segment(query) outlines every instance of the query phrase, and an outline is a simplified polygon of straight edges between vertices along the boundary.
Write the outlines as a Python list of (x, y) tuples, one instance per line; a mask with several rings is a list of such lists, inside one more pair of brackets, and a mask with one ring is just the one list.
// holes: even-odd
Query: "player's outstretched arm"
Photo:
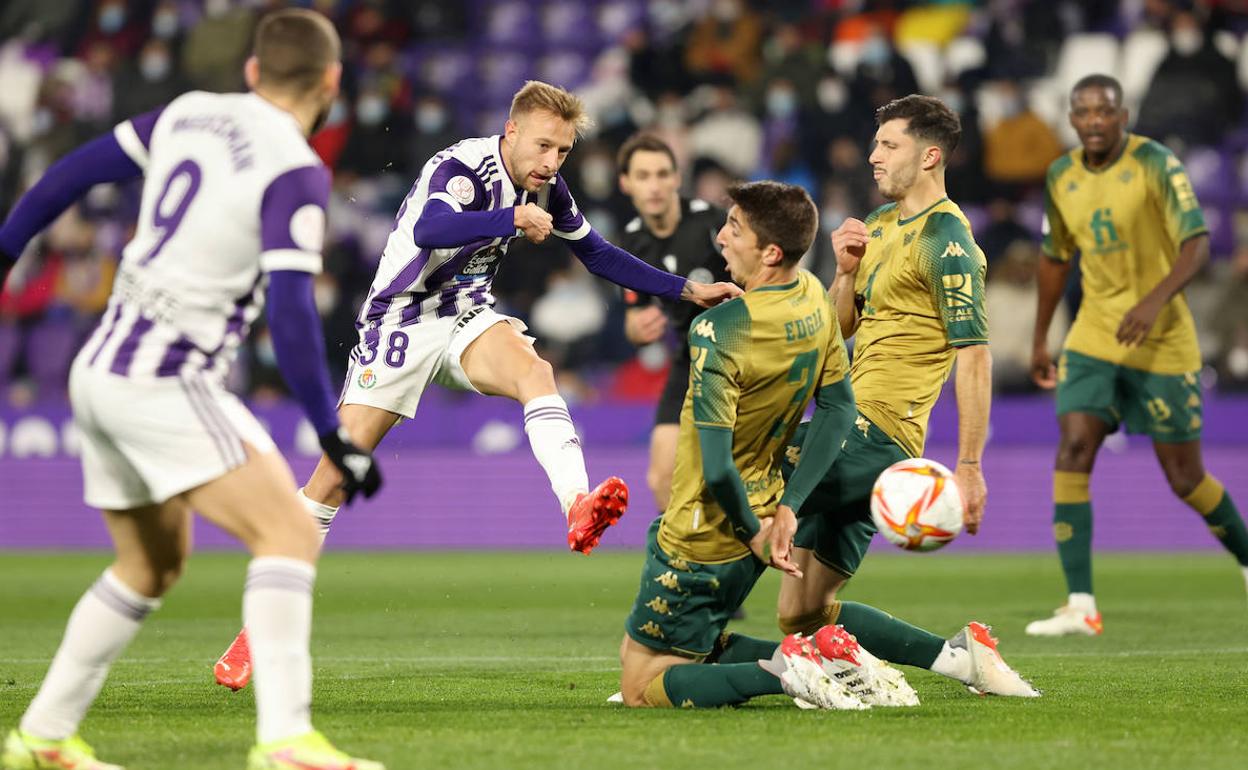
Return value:
[(29, 241), (96, 184), (125, 181), (142, 175), (142, 169), (123, 149), (113, 133), (108, 133), (85, 144), (53, 163), (36, 184), (22, 196), (0, 230), (0, 289), (8, 272), (25, 249)]
[(1056, 368), (1053, 363), (1052, 354), (1048, 347), (1048, 334), (1051, 323), (1065, 286), (1070, 267), (1070, 261), (1059, 261), (1042, 255), (1037, 266), (1038, 297), (1035, 329), (1033, 333), (1033, 345), (1031, 375), (1036, 384), (1043, 388), (1050, 389), (1056, 386)]
[(975, 344), (959, 348), (957, 354), (955, 387), (959, 418), (959, 451), (955, 477), (966, 507), (964, 523), (969, 534), (976, 534), (983, 516), (987, 492), (982, 472), (982, 458), (987, 436), (991, 402), (992, 362), (988, 344)]
[(1203, 233), (1186, 239), (1181, 245), (1179, 254), (1167, 276), (1134, 307), (1126, 313), (1117, 331), (1117, 340), (1125, 346), (1137, 346), (1144, 341), (1154, 324), (1163, 307), (1195, 277), (1209, 260), (1209, 236)]
[(270, 273), (266, 300), (269, 329), (279, 369), (290, 389), (302, 406), (317, 434), (326, 456), (342, 473), (348, 503), (357, 491), (369, 498), (379, 490), (382, 481), (377, 464), (369, 453), (356, 447), (341, 428), (335, 407), (336, 403), (325, 362), (325, 348), (320, 319), (315, 306), (312, 273), (295, 270), (279, 270)]

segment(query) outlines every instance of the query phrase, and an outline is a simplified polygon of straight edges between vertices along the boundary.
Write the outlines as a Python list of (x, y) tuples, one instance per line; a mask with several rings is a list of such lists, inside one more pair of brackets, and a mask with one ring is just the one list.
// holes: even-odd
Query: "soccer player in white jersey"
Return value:
[(345, 495), (376, 492), (381, 480), (370, 455), (352, 444), (339, 426), (312, 294), (312, 275), (320, 270), (329, 174), (305, 141), (338, 93), (340, 43), (331, 23), (311, 11), (285, 10), (266, 16), (257, 29), (254, 54), (245, 67), (251, 94), (187, 93), (158, 110), (128, 120), (54, 164), (16, 206), (0, 232), (0, 280), (31, 238), (94, 184), (146, 176), (136, 234), (125, 249), (105, 318), (74, 361), (69, 392), (81, 441), (86, 503), (101, 509), (116, 548), (116, 560), (78, 601), (42, 686), (4, 745), (1, 763), (6, 770), (119, 770), (99, 760), (76, 733), (111, 665), (178, 577), (189, 549), (192, 509), (241, 539), (253, 554), (243, 595), (243, 613), (255, 661), (258, 742), (248, 758), (248, 770), (378, 770), (381, 764), (347, 757), (312, 728), (309, 640), (318, 536), (298, 498), (292, 473), (264, 429), (221, 381), (267, 292), (269, 321), (282, 372), (318, 431)]
[[(605, 530), (623, 514), (628, 499), (624, 481), (612, 476), (590, 491), (580, 443), (565, 402), (558, 394), (551, 365), (537, 355), (521, 321), (495, 312), (490, 285), (510, 242), (521, 235), (538, 244), (552, 234), (563, 239), (591, 272), (635, 291), (662, 298), (685, 299), (706, 307), (741, 293), (730, 283), (701, 284), (653, 267), (605, 241), (584, 219), (558, 171), (588, 120), (580, 100), (562, 88), (531, 80), (515, 95), (503, 135), (463, 140), (430, 158), (400, 208), (371, 289), (357, 320), (361, 341), (353, 351), (338, 414), (355, 443), (372, 450), (399, 420), (413, 417), (423, 391), (433, 382), (452, 388), (511, 398), (523, 405), (526, 433), (567, 519), (569, 548), (588, 554)], [(324, 458), (300, 493), (325, 534), (343, 499), (335, 466)], [(219, 683), (237, 690), (249, 681), (246, 629), (219, 660), (215, 672)]]

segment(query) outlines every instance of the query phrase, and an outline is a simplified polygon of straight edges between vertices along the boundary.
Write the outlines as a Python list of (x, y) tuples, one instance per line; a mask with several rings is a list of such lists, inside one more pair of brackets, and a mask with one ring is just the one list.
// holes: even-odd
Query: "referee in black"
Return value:
[[(618, 245), (653, 266), (698, 282), (732, 281), (716, 243), (716, 235), (726, 221), (726, 211), (701, 200), (680, 196), (681, 178), (672, 148), (653, 134), (639, 133), (629, 138), (621, 147), (617, 158), (621, 190), (628, 196), (639, 215), (627, 224)], [(675, 341), (668, 378), (657, 408), (651, 439), (647, 483), (662, 514), (670, 498), (681, 410), (689, 382), (690, 357), (687, 336), (692, 319), (702, 310), (692, 303), (665, 301), (625, 289), (626, 314), (625, 335), (633, 345), (644, 346), (666, 338)]]

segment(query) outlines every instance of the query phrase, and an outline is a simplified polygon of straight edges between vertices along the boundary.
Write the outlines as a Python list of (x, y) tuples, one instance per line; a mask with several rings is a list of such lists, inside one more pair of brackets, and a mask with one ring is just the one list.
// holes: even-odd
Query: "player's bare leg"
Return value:
[(677, 451), (679, 432), (679, 423), (656, 424), (651, 432), (649, 452), (649, 463), (647, 471), (647, 484), (654, 497), (658, 514), (664, 512), (670, 499), (673, 475)]
[(552, 366), (537, 355), (530, 341), (509, 323), (501, 322), (492, 326), (467, 346), (460, 358), (461, 367), (474, 388), (484, 394), (508, 397), (524, 405), (526, 431), (534, 455), (545, 471), (569, 524), (568, 547), (587, 554), (597, 545), (603, 532), (623, 515), (627, 505), (628, 491), (624, 482), (616, 477), (609, 477), (590, 493), (580, 441), (564, 401), (558, 394)]
[(1103, 631), (1102, 618), (1096, 607), (1092, 589), (1092, 513), (1089, 490), (1089, 480), (1097, 454), (1105, 438), (1111, 431), (1111, 426), (1091, 413), (1071, 412), (1059, 416), (1060, 437), (1054, 473), (1054, 535), (1068, 590), (1068, 601), (1050, 617), (1029, 623), (1026, 628), (1028, 635), (1055, 636), (1072, 634), (1097, 635)]
[[(323, 455), (305, 485), (296, 493), (299, 501), (317, 524), (319, 541), (323, 544), (333, 520), (345, 499), (342, 489), (342, 475), (329, 459)], [(338, 409), (340, 423), (357, 446), (368, 451), (375, 449), (387, 433), (399, 421), (399, 415), (372, 406), (357, 404), (343, 404)], [(246, 687), (251, 677), (251, 656), (247, 629), (243, 628), (214, 664), (214, 676), (218, 684), (236, 691)]]
[(116, 559), (78, 603), (69, 619), (64, 636), (40, 689), (21, 720), (20, 727), (7, 737), (2, 764), (6, 767), (79, 767), (89, 770), (111, 770), (116, 767), (96, 760), (92, 748), (76, 736), (78, 725), (99, 692), (110, 667), (138, 631), (146, 615), (160, 605), (160, 599), (177, 580), (190, 549), (190, 515), (186, 505), (173, 500), (163, 506), (147, 506), (121, 511), (104, 511), (104, 517), (116, 551)]
[[(311, 728), (310, 712), (312, 671), (309, 647), (311, 626), (312, 590), (320, 541), (316, 528), (296, 495), (294, 476), (279, 453), (256, 454), (250, 451), (248, 462), (217, 480), (184, 495), (191, 507), (245, 543), (252, 554), (242, 608), (255, 668), (258, 740), (249, 764), (262, 767), (264, 754), (271, 750), (312, 758), (327, 766), (352, 762)], [(359, 767), (381, 767), (365, 761)]]
[(794, 548), (791, 558), (803, 572), (803, 579), (783, 575), (777, 603), (778, 623), (782, 633), (816, 635), (823, 627), (841, 625), (867, 651), (884, 661), (927, 669), (962, 682), (978, 693), (1033, 697), (1039, 694), (1003, 661), (985, 625), (973, 621), (947, 640), (868, 605), (837, 600), (838, 590), (848, 582), (849, 577), (823, 563), (808, 549)]
[(1154, 442), (1154, 450), (1172, 491), (1190, 507), (1201, 515), (1209, 530), (1237, 560), (1248, 584), (1248, 530), (1240, 513), (1220, 481), (1207, 472), (1203, 464), (1200, 440), (1176, 443)]

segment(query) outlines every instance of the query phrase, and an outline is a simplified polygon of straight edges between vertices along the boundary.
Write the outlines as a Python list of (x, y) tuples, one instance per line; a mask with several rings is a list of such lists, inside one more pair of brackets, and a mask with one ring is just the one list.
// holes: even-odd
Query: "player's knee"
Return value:
[(1062, 435), (1059, 443), (1057, 463), (1057, 470), (1079, 472), (1090, 472), (1095, 457), (1096, 445), (1089, 437), (1079, 434)]
[(264, 522), (258, 524), (253, 539), (246, 544), (254, 555), (268, 555), (283, 556), (309, 562), (315, 564), (320, 548), (319, 532), (311, 517), (299, 506), (294, 510), (285, 514), (266, 517)]
[(1180, 498), (1186, 498), (1194, 492), (1204, 478), (1205, 472), (1199, 463), (1189, 463), (1181, 461), (1172, 461), (1162, 466), (1168, 483), (1173, 493)]

